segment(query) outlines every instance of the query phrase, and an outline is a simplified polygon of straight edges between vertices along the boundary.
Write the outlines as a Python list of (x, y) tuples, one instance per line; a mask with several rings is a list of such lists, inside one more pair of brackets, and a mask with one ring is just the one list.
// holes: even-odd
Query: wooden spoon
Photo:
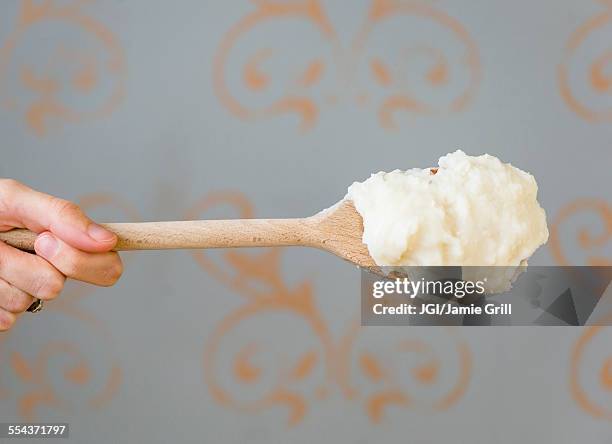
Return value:
[[(119, 237), (114, 251), (138, 250), (191, 249), (250, 247), (304, 246), (322, 249), (361, 267), (375, 267), (375, 263), (369, 255), (367, 247), (362, 243), (363, 227), (362, 219), (350, 200), (342, 200), (332, 207), (310, 217), (290, 219), (249, 219), (127, 223), (115, 223), (101, 224)], [(0, 240), (22, 250), (33, 251), (37, 234), (25, 229), (14, 229), (0, 234)]]

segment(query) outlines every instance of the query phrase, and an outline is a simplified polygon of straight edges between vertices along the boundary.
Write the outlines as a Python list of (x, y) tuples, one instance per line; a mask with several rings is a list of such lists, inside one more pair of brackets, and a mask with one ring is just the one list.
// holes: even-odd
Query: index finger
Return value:
[(0, 225), (9, 225), (15, 227), (24, 227), (38, 233), (48, 230), (73, 247), (87, 252), (103, 252), (110, 251), (116, 245), (117, 239), (116, 235), (90, 220), (76, 204), (36, 191), (18, 182), (8, 179), (0, 179)]

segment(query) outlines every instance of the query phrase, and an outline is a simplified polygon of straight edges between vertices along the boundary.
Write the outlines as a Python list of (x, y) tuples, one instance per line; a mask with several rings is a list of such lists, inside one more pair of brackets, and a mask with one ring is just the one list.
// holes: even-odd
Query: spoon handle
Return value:
[[(114, 251), (141, 250), (222, 248), (243, 247), (304, 246), (312, 245), (310, 223), (309, 219), (237, 219), (233, 220), (215, 220), (127, 223), (100, 224), (118, 236), (118, 241)], [(0, 240), (14, 247), (27, 251), (34, 251), (34, 244), (37, 234), (26, 229), (15, 229), (0, 233)]]

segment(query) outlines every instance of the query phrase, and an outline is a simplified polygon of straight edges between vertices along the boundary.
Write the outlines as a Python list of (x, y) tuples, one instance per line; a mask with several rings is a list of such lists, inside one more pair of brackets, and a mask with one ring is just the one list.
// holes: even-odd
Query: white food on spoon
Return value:
[(440, 158), (438, 171), (433, 175), (430, 168), (376, 173), (362, 183), (356, 182), (349, 187), (347, 197), (352, 200), (363, 221), (363, 240), (376, 264), (380, 266), (517, 266), (526, 264), (526, 260), (549, 238), (545, 212), (537, 201), (537, 183), (532, 175), (489, 155), (469, 156), (459, 150)]

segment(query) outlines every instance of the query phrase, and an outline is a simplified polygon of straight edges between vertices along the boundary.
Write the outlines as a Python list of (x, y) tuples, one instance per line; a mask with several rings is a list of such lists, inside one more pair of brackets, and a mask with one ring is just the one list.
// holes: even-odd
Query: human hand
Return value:
[(35, 254), (27, 253), (0, 242), (0, 331), (6, 331), (13, 326), (19, 314), (27, 310), (36, 298), (45, 301), (55, 299), (63, 288), (66, 277), (100, 286), (112, 286), (122, 274), (122, 263), (118, 254), (111, 251), (117, 241), (116, 236), (90, 220), (76, 204), (36, 191), (12, 179), (0, 179), (0, 232), (16, 228), (26, 228), (39, 234), (35, 242)]

